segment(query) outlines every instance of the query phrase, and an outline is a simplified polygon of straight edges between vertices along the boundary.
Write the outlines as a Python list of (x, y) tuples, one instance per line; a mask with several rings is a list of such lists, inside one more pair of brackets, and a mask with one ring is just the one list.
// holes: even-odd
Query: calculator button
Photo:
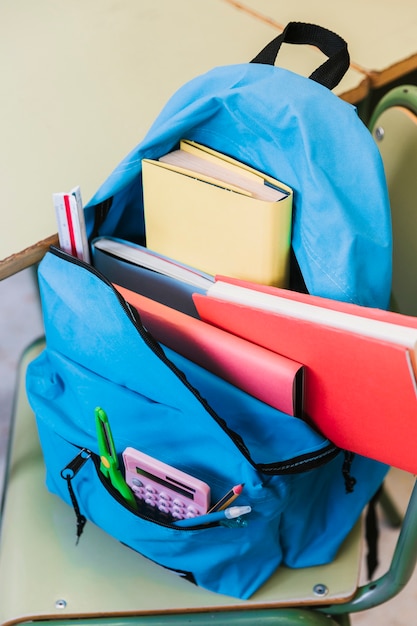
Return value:
[(163, 500), (167, 502), (171, 501), (172, 498), (171, 497), (168, 492), (160, 492), (159, 496), (161, 500)]
[(158, 490), (151, 485), (146, 485), (145, 488), (147, 493), (150, 494), (156, 494)]
[(198, 509), (194, 506), (191, 506), (191, 505), (187, 507), (187, 517), (194, 517), (198, 515), (199, 515), (199, 513)]
[(158, 508), (161, 512), (165, 513), (169, 513), (170, 511), (169, 507), (163, 502), (160, 501), (158, 504)]
[(157, 500), (155, 496), (151, 495), (147, 495), (145, 498), (145, 503), (150, 505), (152, 506), (156, 506), (157, 502)]
[(135, 487), (142, 487), (143, 485), (142, 481), (136, 478), (133, 478), (132, 481), (132, 485)]
[(179, 508), (185, 508), (185, 505), (183, 501), (178, 498), (175, 498), (173, 501), (173, 505)]

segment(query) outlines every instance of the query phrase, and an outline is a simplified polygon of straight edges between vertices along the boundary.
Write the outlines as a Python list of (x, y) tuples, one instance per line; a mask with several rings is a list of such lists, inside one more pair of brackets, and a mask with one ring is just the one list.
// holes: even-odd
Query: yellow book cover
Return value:
[(190, 143), (194, 150), (177, 150), (157, 160), (143, 159), (143, 184), (146, 243), (148, 248), (213, 275), (221, 274), (265, 284), (286, 287), (288, 283), (292, 212), (292, 190), (282, 183), (201, 145), (202, 157), (198, 153), (199, 145)]

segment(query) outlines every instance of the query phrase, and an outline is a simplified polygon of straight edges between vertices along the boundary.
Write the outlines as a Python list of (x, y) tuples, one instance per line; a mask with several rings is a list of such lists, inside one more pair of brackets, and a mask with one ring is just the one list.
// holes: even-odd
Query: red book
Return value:
[(302, 415), (303, 383), (303, 366), (299, 363), (241, 339), (160, 303), (119, 286), (114, 285), (126, 301), (137, 309), (144, 325), (156, 340), (227, 381), (268, 404), (290, 415)]
[(218, 279), (218, 282), (226, 282), (250, 289), (251, 293), (265, 293), (291, 301), (312, 304), (320, 308), (322, 317), (330, 310), (352, 315), (365, 320), (364, 331), (358, 332), (324, 324), (320, 319), (311, 320), (263, 309), (261, 305), (253, 306), (240, 304), (216, 297), (201, 295), (193, 296), (199, 315), (203, 320), (256, 344), (303, 363), (305, 367), (305, 412), (309, 419), (336, 445), (415, 473), (417, 469), (417, 457), (414, 444), (417, 437), (417, 406), (416, 383), (412, 362), (415, 358), (413, 341), (408, 346), (395, 340), (368, 335), (380, 329), (380, 323), (399, 327), (403, 334), (417, 335), (417, 319), (402, 315), (358, 306), (240, 281)]

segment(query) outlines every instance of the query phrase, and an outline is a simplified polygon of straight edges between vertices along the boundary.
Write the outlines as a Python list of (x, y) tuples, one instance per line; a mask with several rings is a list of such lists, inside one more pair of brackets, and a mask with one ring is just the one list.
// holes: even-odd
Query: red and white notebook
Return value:
[[(378, 310), (227, 278), (219, 277), (205, 295), (195, 294), (193, 298), (201, 319), (258, 345), (305, 364), (305, 395), (304, 402), (306, 414), (330, 440), (339, 446), (412, 472), (417, 472), (417, 457), (414, 443), (417, 439), (417, 391), (414, 365), (416, 361), (417, 319), (399, 314)], [(300, 309), (299, 304), (313, 306), (310, 312)]]
[(156, 340), (227, 381), (275, 408), (291, 415), (302, 416), (303, 384), (303, 366), (299, 363), (246, 341), (160, 303), (117, 285), (115, 287), (126, 301), (138, 310), (142, 322)]

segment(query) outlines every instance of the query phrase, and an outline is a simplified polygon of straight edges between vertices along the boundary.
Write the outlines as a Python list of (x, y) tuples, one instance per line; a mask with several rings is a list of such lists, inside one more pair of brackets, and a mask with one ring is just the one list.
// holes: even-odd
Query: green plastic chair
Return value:
[(25, 352), (20, 369), (20, 383), (16, 394), (14, 427), (5, 494), (0, 541), (0, 624), (27, 624), (34, 620), (38, 623), (83, 625), (106, 624), (113, 626), (140, 624), (184, 624), (185, 616), (188, 624), (227, 624), (282, 623), (283, 616), (309, 615), (308, 624), (319, 624), (328, 619), (321, 614), (310, 614), (310, 609), (300, 610), (300, 606), (322, 606), (329, 603), (344, 602), (352, 598), (356, 590), (361, 557), (361, 524), (357, 525), (345, 542), (334, 562), (326, 566), (296, 570), (282, 568), (247, 602), (213, 593), (197, 587), (146, 559), (120, 543), (89, 522), (77, 547), (75, 540), (75, 523), (73, 510), (44, 487), (45, 468), (37, 435), (35, 420), (26, 398), (24, 382), (26, 366), (42, 349), (44, 341), (38, 341)]
[(384, 96), (376, 107), (370, 121), (370, 128), (377, 143), (384, 162), (391, 204), (393, 235), (393, 271), (392, 308), (398, 312), (417, 316), (417, 277), (414, 268), (416, 263), (417, 221), (417, 87), (413, 85), (405, 85), (391, 90)]
[(203, 626), (215, 624), (254, 624), (300, 626), (350, 625), (349, 613), (367, 610), (395, 596), (409, 580), (417, 560), (417, 489), (414, 488), (389, 569), (381, 578), (358, 588), (362, 548), (361, 523), (357, 525), (345, 542), (333, 563), (325, 566), (296, 570), (281, 568), (250, 600), (242, 601), (211, 593), (196, 587), (149, 561), (118, 542), (90, 523), (86, 527), (80, 544), (76, 547), (73, 510), (45, 489), (44, 482), (45, 471), (33, 414), (27, 402), (24, 386), (25, 367), (42, 350), (42, 340), (28, 349), (21, 363), (20, 382), (16, 397), (14, 429), (3, 509), (0, 542), (0, 625), (30, 625), (34, 619), (38, 626), (133, 626), (188, 623)]

